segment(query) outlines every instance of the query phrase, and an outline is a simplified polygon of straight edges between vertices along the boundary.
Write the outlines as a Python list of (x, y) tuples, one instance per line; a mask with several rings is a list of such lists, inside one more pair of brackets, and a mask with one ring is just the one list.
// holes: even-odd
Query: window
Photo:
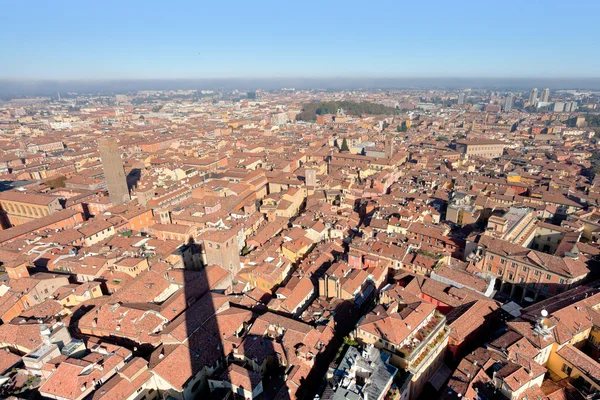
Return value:
[(564, 279), (560, 279), (559, 282), (560, 284), (564, 284), (565, 280), (564, 282)]
[(570, 376), (572, 371), (572, 368), (566, 364), (563, 364), (562, 371), (563, 372), (568, 376)]
[(528, 268), (525, 266), (523, 266), (522, 269), (524, 272), (527, 272)]
[(499, 268), (498, 273), (501, 277), (503, 275), (503, 271), (504, 270), (500, 269)]
[(505, 263), (505, 259), (500, 259), (500, 264), (504, 265)]
[(540, 274), (538, 270), (535, 270), (534, 273), (535, 276), (539, 276), (539, 274)]
[(494, 256), (492, 255), (489, 256), (490, 261), (494, 261)]
[(551, 279), (551, 275), (549, 274), (547, 274), (546, 277), (546, 279), (550, 280)]

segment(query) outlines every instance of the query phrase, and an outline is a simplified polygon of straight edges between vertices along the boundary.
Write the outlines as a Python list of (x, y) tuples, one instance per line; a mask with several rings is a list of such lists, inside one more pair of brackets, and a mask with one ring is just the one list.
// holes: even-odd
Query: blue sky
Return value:
[(437, 1), (343, 1), (260, 1), (174, 1), (85, 0), (69, 1), (46, 0), (42, 1), (2, 0), (0, 8), (0, 79), (84, 79), (272, 77), (600, 77), (600, 1), (469, 0)]

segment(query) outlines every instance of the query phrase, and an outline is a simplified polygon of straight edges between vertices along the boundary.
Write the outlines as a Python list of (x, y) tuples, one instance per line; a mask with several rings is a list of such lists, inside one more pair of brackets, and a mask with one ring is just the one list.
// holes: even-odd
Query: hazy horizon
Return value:
[(110, 79), (46, 80), (16, 80), (0, 79), (0, 96), (6, 97), (39, 95), (43, 96), (54, 95), (58, 92), (95, 93), (122, 93), (146, 90), (275, 90), (283, 88), (294, 88), (299, 90), (320, 89), (356, 90), (433, 89), (442, 89), (453, 90), (468, 89), (527, 90), (533, 87), (543, 88), (547, 87), (553, 90), (600, 90), (600, 78), (461, 78), (445, 77), (433, 78), (415, 77), (379, 78), (359, 77), (353, 78), (343, 77), (321, 78), (222, 78), (168, 79)]

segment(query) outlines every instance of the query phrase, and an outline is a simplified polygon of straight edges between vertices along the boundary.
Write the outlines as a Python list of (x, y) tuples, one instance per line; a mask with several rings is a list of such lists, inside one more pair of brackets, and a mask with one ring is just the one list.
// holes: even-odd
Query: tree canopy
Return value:
[(346, 138), (344, 138), (341, 145), (340, 150), (340, 151), (344, 152), (345, 151), (349, 151), (349, 147)]
[(315, 121), (317, 115), (334, 114), (341, 108), (349, 115), (359, 116), (368, 114), (373, 115), (394, 115), (402, 113), (395, 108), (389, 107), (379, 104), (368, 102), (338, 101), (330, 101), (328, 102), (313, 102), (304, 104), (301, 112), (297, 115), (296, 119), (300, 121)]

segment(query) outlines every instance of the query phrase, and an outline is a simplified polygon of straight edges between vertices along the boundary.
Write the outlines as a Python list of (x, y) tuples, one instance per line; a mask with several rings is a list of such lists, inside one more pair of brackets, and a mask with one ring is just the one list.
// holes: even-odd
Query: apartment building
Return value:
[(447, 345), (450, 332), (447, 328), (445, 317), (437, 312), (434, 305), (424, 301), (417, 301), (406, 304), (393, 303), (387, 307), (379, 305), (359, 321), (353, 333), (354, 337), (363, 345), (373, 345), (392, 354), (390, 363), (400, 369), (410, 372), (411, 376), (409, 395), (410, 399), (417, 399), (426, 384), (442, 363)]

